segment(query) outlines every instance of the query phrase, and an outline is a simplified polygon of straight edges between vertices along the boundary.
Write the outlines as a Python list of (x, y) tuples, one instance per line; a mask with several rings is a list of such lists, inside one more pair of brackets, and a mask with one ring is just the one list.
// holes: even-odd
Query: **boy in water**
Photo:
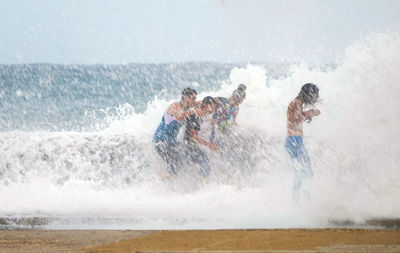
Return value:
[(320, 110), (313, 109), (306, 111), (303, 110), (305, 106), (313, 106), (318, 101), (319, 93), (319, 88), (314, 84), (308, 83), (303, 85), (299, 94), (294, 100), (290, 102), (287, 112), (287, 136), (285, 143), (285, 148), (289, 154), (292, 160), (294, 169), (294, 179), (292, 191), (295, 201), (299, 201), (300, 195), (304, 194), (308, 198), (308, 190), (306, 184), (308, 184), (313, 175), (309, 154), (306, 149), (303, 142), (303, 131), (302, 129), (304, 121), (311, 122), (312, 118), (320, 114)]
[(200, 108), (195, 111), (195, 114), (192, 114), (186, 118), (186, 127), (184, 136), (185, 150), (186, 154), (192, 162), (200, 166), (200, 175), (205, 177), (210, 174), (211, 170), (208, 159), (206, 155), (200, 148), (198, 145), (199, 144), (203, 145), (207, 147), (211, 150), (217, 152), (219, 148), (214, 144), (201, 138), (198, 134), (201, 128), (200, 125), (200, 119), (214, 112), (216, 105), (216, 101), (211, 97), (209, 96), (204, 98), (201, 104)]
[(215, 98), (216, 102), (217, 102), (217, 106), (213, 114), (212, 119), (214, 125), (210, 139), (212, 142), (215, 141), (217, 133), (216, 130), (225, 135), (229, 134), (231, 131), (232, 125), (237, 125), (236, 118), (239, 112), (239, 105), (242, 103), (246, 96), (246, 86), (243, 84), (239, 84), (238, 89), (234, 90), (232, 94), (228, 99), (224, 97), (219, 97)]
[(177, 150), (177, 136), (182, 125), (184, 119), (195, 112), (194, 110), (187, 110), (196, 104), (196, 100), (197, 94), (196, 90), (189, 88), (185, 88), (181, 94), (181, 99), (179, 102), (175, 102), (170, 105), (164, 114), (160, 123), (155, 133), (154, 134), (153, 141), (155, 144), (155, 148), (157, 152), (161, 157), (168, 165), (168, 172), (171, 174), (176, 174), (178, 169), (182, 166), (181, 156)]

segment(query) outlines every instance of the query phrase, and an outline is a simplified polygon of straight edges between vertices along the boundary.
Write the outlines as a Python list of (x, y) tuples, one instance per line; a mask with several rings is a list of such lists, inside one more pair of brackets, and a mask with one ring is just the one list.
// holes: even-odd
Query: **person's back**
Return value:
[(164, 114), (160, 123), (153, 137), (153, 142), (157, 143), (158, 142), (176, 142), (177, 136), (182, 125), (182, 121), (178, 121), (175, 117), (175, 115), (172, 115), (168, 113), (168, 109), (167, 109)]
[(217, 106), (212, 116), (213, 123), (214, 123), (217, 129), (223, 133), (227, 133), (228, 130), (227, 130), (230, 118), (229, 108), (230, 106), (228, 100), (228, 98), (222, 97), (218, 97), (215, 99), (217, 102)]
[[(242, 103), (246, 96), (246, 87), (244, 84), (240, 84), (237, 89), (234, 90), (232, 94), (229, 98), (219, 97), (215, 98), (217, 102), (217, 107), (214, 113), (212, 118), (214, 123), (214, 128), (212, 132), (210, 140), (218, 142), (217, 138), (218, 139), (225, 139), (222, 137), (231, 133), (233, 125), (237, 125), (236, 118), (239, 112), (239, 105)], [(223, 134), (221, 137), (219, 133)]]
[(305, 121), (305, 115), (303, 112), (302, 104), (300, 100), (297, 98), (290, 102), (290, 103), (287, 110), (287, 135), (290, 136), (303, 136), (303, 130), (302, 130), (304, 119)]

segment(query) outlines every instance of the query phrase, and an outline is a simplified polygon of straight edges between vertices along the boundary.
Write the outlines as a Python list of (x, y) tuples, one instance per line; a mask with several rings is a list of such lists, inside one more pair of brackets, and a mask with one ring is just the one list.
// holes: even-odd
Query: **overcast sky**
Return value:
[(34, 0), (0, 0), (0, 63), (82, 63), (86, 64), (103, 63), (115, 64), (122, 63), (154, 63), (200, 61), (235, 62), (288, 62), (305, 61), (311, 63), (322, 63), (333, 62), (343, 54), (345, 48), (358, 40), (375, 33), (389, 31), (400, 32), (400, 0), (337, 0), (193, 0)]

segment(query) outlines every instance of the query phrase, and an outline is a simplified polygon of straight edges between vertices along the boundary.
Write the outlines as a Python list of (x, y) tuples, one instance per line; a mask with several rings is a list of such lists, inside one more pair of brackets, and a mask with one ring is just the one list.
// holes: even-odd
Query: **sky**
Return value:
[(400, 1), (395, 0), (243, 0), (60, 0), (0, 0), (0, 64), (32, 63), (96, 64), (157, 63), (200, 61), (212, 61), (225, 63), (254, 62), (297, 62), (302, 61), (313, 64), (324, 63), (335, 63), (343, 54), (346, 47), (373, 34), (390, 31), (400, 33)]

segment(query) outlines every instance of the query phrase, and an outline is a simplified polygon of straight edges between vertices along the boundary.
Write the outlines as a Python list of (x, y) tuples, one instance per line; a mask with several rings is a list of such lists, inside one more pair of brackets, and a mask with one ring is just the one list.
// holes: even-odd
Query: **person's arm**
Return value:
[(202, 103), (201, 99), (200, 101), (195, 102), (194, 106), (192, 107), (200, 107)]
[(307, 121), (307, 123), (310, 123), (312, 121), (312, 117), (317, 116), (321, 113), (319, 112), (321, 111), (312, 109), (304, 112), (302, 112), (302, 113), (305, 118)]
[(182, 110), (181, 104), (177, 103), (173, 103), (168, 109), (168, 114), (173, 115), (174, 115), (175, 119), (179, 120), (177, 121), (182, 121), (188, 116), (194, 113), (195, 111), (194, 109), (190, 109), (185, 111)]
[(215, 152), (219, 150), (218, 146), (217, 146), (214, 144), (205, 140), (198, 136), (198, 130), (194, 129), (191, 129), (190, 132), (190, 138), (196, 142), (205, 146), (209, 148), (213, 151), (215, 151)]
[(320, 110), (314, 109), (313, 109), (303, 112), (303, 115), (306, 117), (314, 117), (319, 115), (320, 114)]

